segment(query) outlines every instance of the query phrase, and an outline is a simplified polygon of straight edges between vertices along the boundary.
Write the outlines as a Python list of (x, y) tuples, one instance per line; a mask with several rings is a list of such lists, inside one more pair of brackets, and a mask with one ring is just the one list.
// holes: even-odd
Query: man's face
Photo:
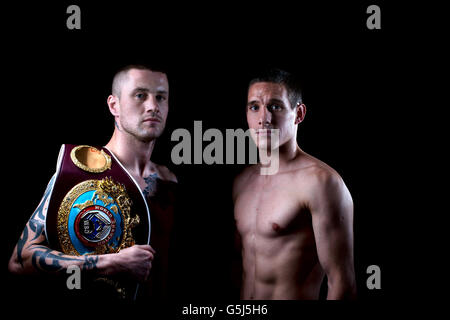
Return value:
[[(263, 148), (274, 149), (292, 139), (296, 139), (296, 133), (297, 129), (296, 118), (297, 113), (296, 108), (292, 108), (289, 101), (287, 91), (284, 85), (268, 82), (258, 82), (250, 86), (248, 92), (247, 108), (246, 109), (247, 121), (249, 128), (255, 130), (252, 136), (258, 148)], [(277, 144), (275, 139), (270, 137), (270, 129), (279, 129), (279, 140)]]
[(121, 128), (141, 141), (148, 142), (159, 137), (162, 133), (164, 129), (168, 113), (168, 107), (169, 89), (167, 77), (164, 73), (146, 70), (130, 69), (122, 82), (119, 103), (120, 108), (119, 117)]

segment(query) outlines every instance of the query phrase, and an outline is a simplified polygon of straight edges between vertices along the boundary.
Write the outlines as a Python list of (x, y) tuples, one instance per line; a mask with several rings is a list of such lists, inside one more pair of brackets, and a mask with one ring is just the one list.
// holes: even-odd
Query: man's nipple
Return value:
[(276, 223), (272, 223), (272, 229), (277, 232), (280, 231), (281, 227)]

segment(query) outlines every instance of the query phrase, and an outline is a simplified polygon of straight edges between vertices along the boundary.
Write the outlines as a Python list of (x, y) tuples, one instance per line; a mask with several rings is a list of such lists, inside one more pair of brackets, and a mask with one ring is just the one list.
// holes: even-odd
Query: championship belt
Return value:
[[(98, 254), (116, 253), (125, 248), (137, 244), (149, 244), (150, 238), (150, 213), (144, 196), (135, 180), (114, 155), (105, 147), (101, 149), (84, 145), (78, 146), (66, 144), (62, 145), (58, 159), (56, 175), (47, 212), (45, 228), (47, 239), (51, 248), (67, 254), (76, 256)], [(101, 278), (107, 283), (113, 286), (121, 298), (134, 299), (137, 288), (136, 284), (123, 284), (109, 279)]]

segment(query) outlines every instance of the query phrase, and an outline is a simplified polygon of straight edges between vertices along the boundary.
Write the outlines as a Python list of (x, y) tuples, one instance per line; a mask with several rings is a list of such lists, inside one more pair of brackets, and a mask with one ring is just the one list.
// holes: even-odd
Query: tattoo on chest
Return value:
[(144, 178), (145, 183), (146, 181), (146, 186), (143, 192), (146, 198), (153, 195), (155, 193), (156, 189), (156, 184), (158, 176), (157, 173), (152, 173), (154, 174), (150, 174), (148, 177)]

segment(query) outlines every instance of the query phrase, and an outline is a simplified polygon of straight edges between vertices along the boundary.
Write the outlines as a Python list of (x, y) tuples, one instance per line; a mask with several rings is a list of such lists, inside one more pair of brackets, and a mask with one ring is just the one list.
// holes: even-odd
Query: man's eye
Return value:
[(165, 96), (161, 95), (157, 95), (156, 98), (157, 101), (165, 101), (167, 98)]
[(145, 99), (146, 98), (146, 94), (144, 93), (137, 93), (135, 96), (136, 98), (141, 99)]
[(255, 105), (251, 105), (250, 107), (249, 105), (249, 110), (256, 111), (259, 109), (259, 106)]
[(270, 105), (269, 108), (271, 110), (280, 110), (281, 108), (281, 106), (274, 104), (272, 105)]

